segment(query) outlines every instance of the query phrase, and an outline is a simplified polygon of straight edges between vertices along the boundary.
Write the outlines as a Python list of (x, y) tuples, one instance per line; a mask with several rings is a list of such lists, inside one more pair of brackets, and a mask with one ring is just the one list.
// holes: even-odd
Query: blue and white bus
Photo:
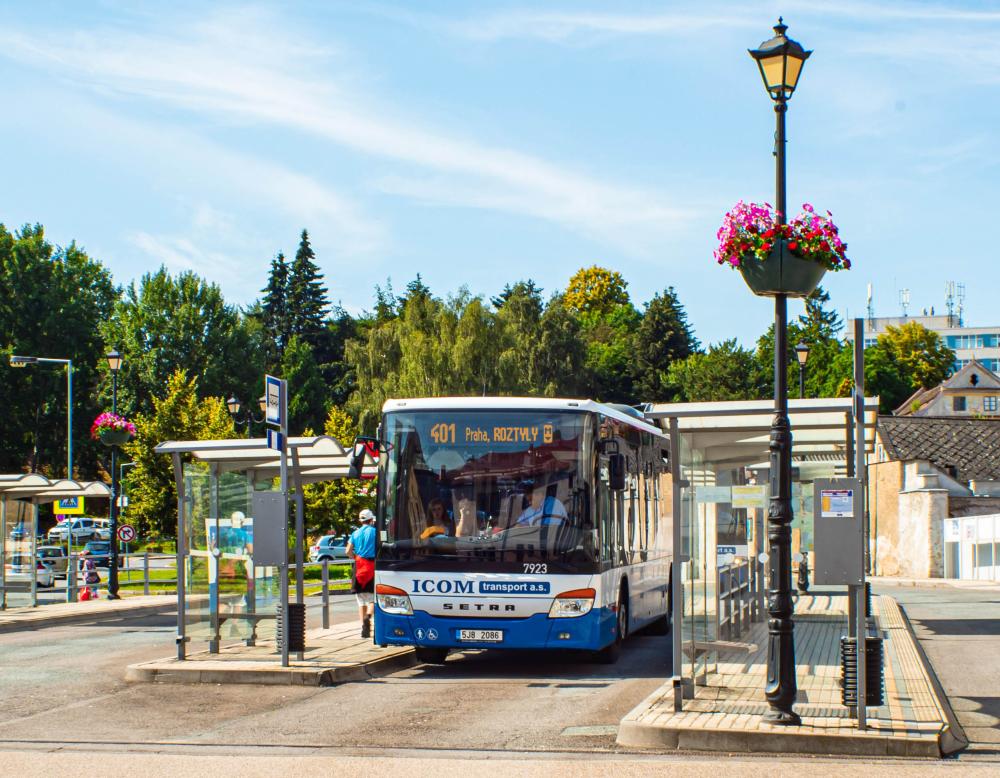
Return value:
[(574, 649), (595, 652), (601, 661), (614, 661), (627, 634), (643, 627), (666, 634), (670, 625), (671, 525), (666, 484), (668, 439), (633, 409), (585, 400), (486, 397), (390, 400), (385, 403), (379, 439), (389, 444), (380, 458), (378, 509), (379, 546), (376, 563), (375, 643), (386, 645), (413, 645), (421, 662), (442, 663), (451, 649), (478, 648), (525, 649)]

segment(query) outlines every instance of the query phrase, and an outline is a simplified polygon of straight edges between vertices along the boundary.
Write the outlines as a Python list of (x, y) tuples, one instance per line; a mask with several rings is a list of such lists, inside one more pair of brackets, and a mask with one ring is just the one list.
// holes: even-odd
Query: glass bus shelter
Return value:
[[(769, 438), (774, 413), (772, 400), (657, 404), (646, 407), (645, 416), (657, 423), (669, 434), (674, 528), (673, 653), (676, 710), (682, 709), (684, 695), (693, 696), (694, 686), (706, 684), (707, 674), (716, 669), (719, 651), (753, 647), (745, 642), (752, 623), (766, 620), (766, 564), (759, 555), (767, 550), (766, 512), (769, 499)], [(851, 397), (789, 400), (789, 415), (793, 436), (793, 493), (792, 556), (804, 552), (814, 560), (812, 524), (812, 483), (813, 479), (855, 475), (855, 424), (862, 421), (866, 453), (873, 450), (878, 398), (865, 398), (862, 418), (856, 418)]]
[[(39, 509), (41, 505), (69, 498), (110, 498), (110, 487), (102, 481), (89, 481), (83, 482), (67, 479), (49, 480), (46, 476), (36, 473), (0, 475), (0, 609), (6, 609), (8, 590), (7, 567), (9, 558), (12, 569), (29, 567), (30, 577), (27, 582), (30, 588), (31, 606), (37, 606), (38, 581), (37, 568)], [(71, 548), (72, 534), (67, 532), (66, 542), (67, 576), (65, 589), (67, 601), (72, 601), (75, 593)], [(19, 507), (14, 521), (21, 529), (13, 538), (8, 532), (8, 501), (15, 501)], [(30, 516), (26, 522), (25, 514), (30, 505)]]
[[(210, 653), (218, 653), (226, 642), (254, 644), (257, 638), (274, 637), (277, 608), (289, 604), (281, 602), (281, 567), (255, 563), (253, 494), (260, 491), (279, 492), (280, 453), (267, 447), (267, 438), (163, 442), (154, 450), (172, 458), (177, 494), (177, 658), (185, 660), (189, 641), (207, 641)], [(305, 509), (303, 486), (348, 477), (351, 455), (336, 438), (324, 436), (288, 438), (289, 505), (294, 504), (294, 518), (288, 517), (289, 559), (294, 568), (294, 602), (304, 603)], [(362, 472), (365, 478), (376, 475), (376, 463), (366, 455)]]

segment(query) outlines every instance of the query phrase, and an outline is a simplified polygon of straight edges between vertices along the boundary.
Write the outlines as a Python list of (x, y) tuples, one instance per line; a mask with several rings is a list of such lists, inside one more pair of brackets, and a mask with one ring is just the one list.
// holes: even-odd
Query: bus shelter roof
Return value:
[(76, 481), (68, 479), (60, 479), (43, 484), (38, 482), (30, 484), (22, 484), (12, 487), (6, 484), (2, 485), (4, 497), (36, 504), (44, 504), (71, 497), (109, 498), (112, 494), (109, 485), (101, 481)]
[[(667, 430), (671, 418), (677, 418), (678, 429), (688, 445), (700, 452), (702, 462), (707, 465), (745, 466), (766, 461), (769, 454), (770, 429), (774, 413), (773, 400), (753, 400), (749, 401), (733, 401), (654, 404), (645, 411), (647, 418), (655, 419)], [(848, 439), (853, 439), (852, 398), (789, 399), (789, 418), (793, 439), (793, 459), (801, 463), (846, 463), (849, 447)], [(879, 397), (869, 397), (864, 400), (865, 450), (873, 452)]]
[[(260, 480), (277, 476), (280, 471), (280, 452), (267, 447), (267, 438), (188, 441), (170, 441), (159, 444), (154, 450), (160, 454), (187, 454), (198, 460), (211, 464), (220, 472), (244, 471)], [(309, 437), (293, 437), (286, 440), (289, 451), (288, 468), (295, 471), (301, 483), (310, 483), (347, 477), (351, 455), (336, 438), (325, 435)], [(375, 475), (376, 462), (366, 454), (363, 470), (364, 475)]]
[(17, 473), (13, 474), (0, 474), (0, 493), (8, 492), (14, 489), (23, 489), (29, 487), (42, 487), (50, 485), (51, 481), (44, 475), (37, 473)]

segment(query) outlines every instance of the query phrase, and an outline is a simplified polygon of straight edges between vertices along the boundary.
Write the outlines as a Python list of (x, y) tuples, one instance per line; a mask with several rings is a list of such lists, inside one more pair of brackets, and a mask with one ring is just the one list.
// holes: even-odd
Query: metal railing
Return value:
[[(99, 591), (108, 587), (106, 578), (95, 584), (87, 584), (82, 581), (82, 572), (81, 567), (89, 557), (74, 552), (68, 557), (67, 570), (61, 573), (53, 573), (53, 586), (41, 586), (38, 581), (40, 571), (36, 568), (30, 575), (22, 573), (17, 580), (11, 580), (9, 569), (0, 596), (0, 609), (8, 608), (7, 594), (30, 594), (30, 607), (39, 607), (39, 597), (40, 593), (53, 594), (64, 594), (63, 602), (76, 602), (79, 592), (85, 587)], [(173, 578), (152, 577), (150, 574), (152, 569), (174, 569), (175, 555), (169, 554), (147, 552), (119, 554), (119, 559), (123, 560), (123, 565), (119, 570), (120, 589), (132, 590), (132, 583), (141, 583), (144, 595), (150, 595), (152, 585), (176, 585), (176, 571)], [(160, 559), (169, 560), (169, 565), (165, 568), (152, 568), (150, 563)], [(141, 568), (129, 566), (128, 559), (142, 559)], [(133, 573), (141, 573), (141, 576), (133, 577)], [(62, 585), (56, 584), (62, 578)], [(45, 578), (50, 575), (45, 570)]]

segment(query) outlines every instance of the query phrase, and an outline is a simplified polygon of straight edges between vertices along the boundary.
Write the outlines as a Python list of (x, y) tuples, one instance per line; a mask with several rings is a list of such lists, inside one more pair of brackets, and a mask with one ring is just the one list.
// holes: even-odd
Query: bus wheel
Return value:
[(415, 646), (415, 655), (418, 661), (423, 663), (440, 665), (445, 663), (448, 652), (448, 648), (440, 648), (420, 646)]
[(596, 660), (603, 664), (615, 664), (620, 657), (622, 645), (627, 634), (628, 622), (628, 600), (624, 588), (620, 592), (616, 611), (615, 632), (615, 639), (611, 644), (596, 653)]

